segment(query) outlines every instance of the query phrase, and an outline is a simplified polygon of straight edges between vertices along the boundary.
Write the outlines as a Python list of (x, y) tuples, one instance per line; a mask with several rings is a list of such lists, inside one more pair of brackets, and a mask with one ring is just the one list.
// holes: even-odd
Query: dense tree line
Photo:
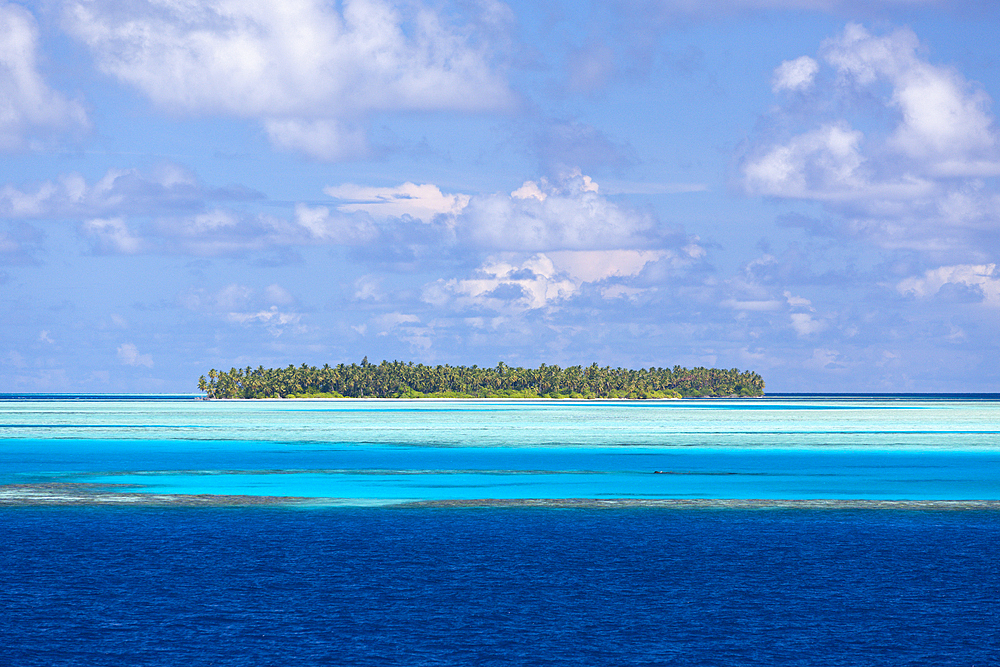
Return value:
[(680, 366), (634, 370), (593, 365), (562, 368), (543, 364), (537, 368), (510, 367), (501, 362), (494, 368), (440, 365), (434, 366), (395, 361), (370, 364), (366, 357), (360, 364), (314, 367), (305, 364), (274, 369), (257, 368), (231, 369), (227, 372), (213, 369), (199, 379), (198, 388), (210, 398), (280, 398), (305, 397), (396, 398), (443, 397), (598, 398), (654, 398), (748, 396), (763, 396), (765, 382), (757, 373), (735, 369), (684, 368)]

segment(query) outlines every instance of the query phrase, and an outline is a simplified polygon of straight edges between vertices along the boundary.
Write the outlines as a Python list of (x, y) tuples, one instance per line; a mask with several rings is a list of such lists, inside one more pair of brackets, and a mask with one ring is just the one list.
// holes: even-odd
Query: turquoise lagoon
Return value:
[(0, 397), (0, 495), (10, 497), (27, 488), (73, 488), (74, 484), (134, 493), (316, 498), (338, 504), (388, 504), (411, 501), (557, 499), (966, 500), (1000, 500), (1000, 401), (995, 397), (906, 396), (902, 397), (773, 396), (762, 399), (657, 401), (323, 400), (247, 401), (164, 400), (151, 397), (88, 397)]

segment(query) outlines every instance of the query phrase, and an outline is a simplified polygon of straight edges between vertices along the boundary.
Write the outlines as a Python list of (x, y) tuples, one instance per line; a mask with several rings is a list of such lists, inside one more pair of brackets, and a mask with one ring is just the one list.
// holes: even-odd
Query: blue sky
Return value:
[(464, 0), (284, 0), (280, 3), (239, 0), (41, 0), (0, 5), (0, 391), (189, 392), (207, 369), (401, 359), (436, 364), (711, 366), (757, 370), (771, 391), (1000, 391), (1000, 131), (995, 100), (1000, 96), (1000, 6), (973, 0), (680, 0), (603, 2)]

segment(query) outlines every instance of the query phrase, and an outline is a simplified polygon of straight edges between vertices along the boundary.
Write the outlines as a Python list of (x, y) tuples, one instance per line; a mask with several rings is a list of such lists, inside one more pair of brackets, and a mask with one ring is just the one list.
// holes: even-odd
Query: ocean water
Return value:
[(1000, 568), (996, 554), (1000, 525), (994, 512), (770, 510), (630, 510), (322, 508), (318, 509), (22, 507), (0, 511), (4, 548), (0, 550), (0, 663), (13, 666), (320, 665), (812, 665), (825, 667), (843, 665), (995, 665), (1000, 654)]
[(0, 485), (113, 485), (117, 491), (157, 494), (209, 494), (306, 497), (361, 505), (410, 501), (537, 498), (658, 499), (724, 498), (738, 499), (1000, 500), (1000, 400), (935, 398), (826, 398), (682, 401), (359, 401), (0, 400)]
[[(27, 396), (0, 398), (0, 665), (152, 665), (994, 665), (1000, 652), (1000, 558), (1000, 511), (992, 501), (1000, 499), (1000, 401), (995, 397), (778, 397), (740, 401), (602, 402), (340, 401), (222, 402)], [(609, 510), (556, 502), (538, 508), (501, 502), (566, 498), (622, 501)], [(674, 503), (693, 499), (763, 499), (755, 510)], [(850, 510), (818, 503), (784, 506), (783, 501), (857, 501)], [(191, 507), (192, 493), (227, 501)]]

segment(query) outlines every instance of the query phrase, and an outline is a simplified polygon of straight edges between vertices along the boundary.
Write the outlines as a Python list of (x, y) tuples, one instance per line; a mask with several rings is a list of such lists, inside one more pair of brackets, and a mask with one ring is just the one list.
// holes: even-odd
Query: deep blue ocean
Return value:
[(2, 511), (4, 549), (0, 550), (0, 663), (7, 665), (619, 665), (995, 665), (1000, 655), (1000, 566), (996, 555), (1000, 523), (992, 512), (619, 509), (615, 510), (326, 508), (313, 510), (26, 507)]
[[(994, 396), (775, 397), (751, 401), (577, 402), (323, 402), (213, 402), (143, 397), (0, 396), (0, 667), (71, 665), (1000, 665), (1000, 508), (1000, 399)], [(760, 499), (756, 509), (678, 506), (692, 499)], [(579, 498), (620, 503), (600, 510), (559, 501)], [(495, 505), (543, 498), (545, 507)]]

